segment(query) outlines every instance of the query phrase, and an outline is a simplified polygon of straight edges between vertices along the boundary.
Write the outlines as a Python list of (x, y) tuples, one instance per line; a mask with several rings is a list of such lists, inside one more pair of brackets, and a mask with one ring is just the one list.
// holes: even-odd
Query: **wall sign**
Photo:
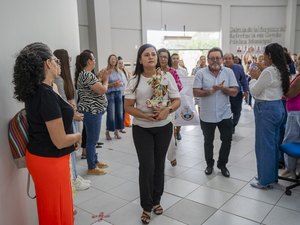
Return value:
[(280, 44), (284, 44), (284, 39), (286, 28), (284, 27), (265, 27), (259, 26), (261, 27), (230, 27), (230, 49), (233, 54), (240, 56), (250, 47), (254, 47), (254, 54), (257, 55), (262, 54), (265, 46), (272, 42), (276, 42)]

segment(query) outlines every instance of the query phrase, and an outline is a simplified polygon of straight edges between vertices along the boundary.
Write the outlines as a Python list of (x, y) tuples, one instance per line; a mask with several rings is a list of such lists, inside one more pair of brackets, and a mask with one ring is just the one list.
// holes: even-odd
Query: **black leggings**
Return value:
[(145, 128), (135, 125), (133, 127), (133, 138), (136, 149), (139, 162), (139, 176), (140, 198), (140, 203), (143, 210), (150, 212), (153, 206), (159, 204), (162, 195), (164, 190), (164, 171), (165, 161), (166, 155), (170, 141), (172, 136), (173, 126), (171, 122), (166, 125), (161, 127)]

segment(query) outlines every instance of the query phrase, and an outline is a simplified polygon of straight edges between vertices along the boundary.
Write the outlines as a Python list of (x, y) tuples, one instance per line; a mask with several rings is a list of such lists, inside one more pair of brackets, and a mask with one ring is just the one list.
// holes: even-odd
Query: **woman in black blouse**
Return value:
[(39, 222), (40, 225), (49, 225), (58, 224), (73, 225), (73, 205), (69, 161), (70, 153), (74, 151), (79, 144), (81, 137), (80, 133), (73, 133), (72, 126), (74, 111), (72, 107), (53, 91), (52, 86), (54, 80), (58, 75), (60, 67), (60, 62), (52, 53), (48, 46), (42, 43), (32, 43), (24, 48), (17, 57), (14, 68), (14, 75), (13, 80), (14, 86), (14, 95), (16, 99), (25, 103), (26, 112), (29, 125), (29, 145), (26, 154), (26, 160), (28, 169), (33, 179), (35, 186), (38, 212)]

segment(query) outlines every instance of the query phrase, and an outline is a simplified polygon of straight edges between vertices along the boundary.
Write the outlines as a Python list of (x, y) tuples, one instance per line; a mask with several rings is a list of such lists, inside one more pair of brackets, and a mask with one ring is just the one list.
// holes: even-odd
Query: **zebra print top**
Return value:
[(78, 100), (78, 110), (80, 111), (89, 112), (93, 114), (96, 114), (100, 112), (105, 112), (107, 107), (107, 101), (106, 96), (105, 94), (99, 95), (93, 91), (90, 87), (99, 81), (95, 75), (91, 72), (85, 71), (83, 71), (79, 74), (77, 84), (79, 102)]

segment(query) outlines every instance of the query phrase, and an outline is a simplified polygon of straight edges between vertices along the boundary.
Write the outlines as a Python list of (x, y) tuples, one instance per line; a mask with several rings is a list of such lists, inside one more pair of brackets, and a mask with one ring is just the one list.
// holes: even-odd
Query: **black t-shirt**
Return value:
[(75, 149), (73, 145), (62, 149), (58, 149), (52, 142), (48, 131), (45, 122), (53, 120), (58, 118), (62, 118), (66, 134), (70, 134), (73, 133), (72, 123), (74, 112), (73, 108), (56, 93), (53, 91), (52, 87), (45, 84), (40, 84), (34, 96), (32, 96), (29, 100), (25, 102), (25, 107), (27, 115), (29, 126), (29, 144), (28, 148), (29, 152), (35, 155), (47, 157), (60, 157), (71, 153)]

